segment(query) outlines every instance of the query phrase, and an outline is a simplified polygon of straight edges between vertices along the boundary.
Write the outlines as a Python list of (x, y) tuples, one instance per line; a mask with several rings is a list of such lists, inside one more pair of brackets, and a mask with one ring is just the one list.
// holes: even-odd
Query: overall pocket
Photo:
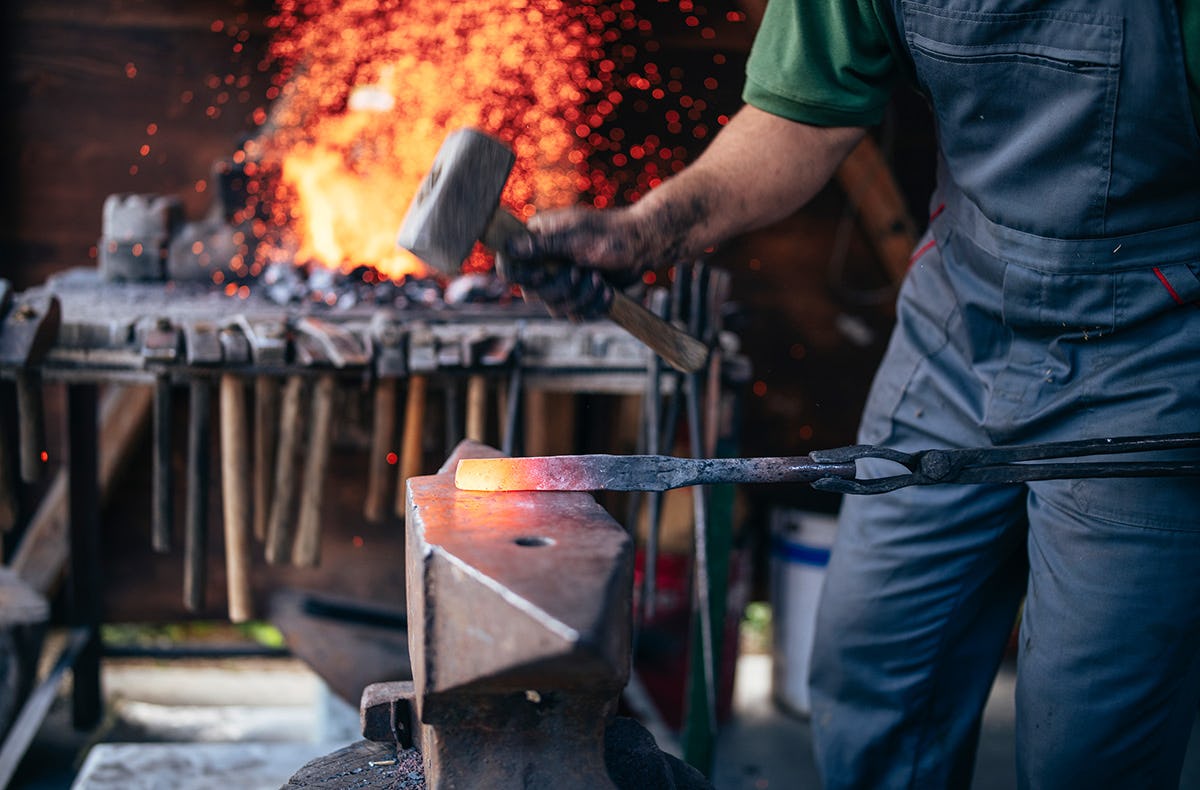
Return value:
[(1110, 15), (1061, 11), (993, 12), (953, 11), (907, 0), (901, 4), (904, 31), (919, 83), (933, 104), (942, 149), (955, 182), (989, 219), (1003, 225), (1039, 235), (1077, 238), (1104, 235), (1104, 213), (1109, 186), (1122, 36), (1121, 20)]

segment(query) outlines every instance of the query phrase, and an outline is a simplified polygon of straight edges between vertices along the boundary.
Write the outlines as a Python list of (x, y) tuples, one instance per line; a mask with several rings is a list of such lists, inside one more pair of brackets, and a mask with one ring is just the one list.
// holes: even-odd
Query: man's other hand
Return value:
[(516, 234), (497, 255), (496, 270), (502, 279), (520, 286), (527, 299), (532, 296), (544, 302), (552, 315), (578, 321), (596, 318), (606, 314), (612, 299), (612, 289), (625, 287), (637, 281), (649, 266), (646, 254), (646, 236), (623, 209), (601, 211), (579, 208), (567, 208), (535, 215), (528, 224), (529, 234)]

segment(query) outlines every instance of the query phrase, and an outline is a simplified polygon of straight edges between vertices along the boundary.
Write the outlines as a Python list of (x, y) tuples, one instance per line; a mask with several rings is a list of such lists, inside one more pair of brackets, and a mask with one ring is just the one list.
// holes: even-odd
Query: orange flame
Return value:
[(423, 268), (411, 255), (395, 246), (395, 235), (409, 203), (447, 132), (461, 126), (476, 126), (497, 136), (513, 147), (518, 160), (506, 188), (503, 202), (528, 218), (536, 205), (562, 205), (578, 197), (578, 168), (586, 152), (563, 108), (581, 104), (586, 83), (589, 27), (578, 10), (556, 0), (459, 0), (441, 3), (320, 0), (303, 4), (284, 2), (272, 23), (279, 30), (271, 52), (281, 62), (279, 95), (257, 143), (259, 163), (276, 163), (281, 181), (273, 196), (288, 205), (273, 216), (294, 259), (345, 269), (371, 265), (393, 279)]
[[(705, 10), (686, 0), (639, 4), (633, 0), (280, 0), (267, 25), (274, 30), (267, 57), (256, 68), (273, 73), (266, 106), (255, 107), (246, 117), (259, 131), (232, 160), (243, 172), (247, 202), (231, 216), (253, 236), (254, 258), (237, 262), (235, 274), (257, 276), (271, 261), (318, 265), (347, 271), (363, 265), (367, 282), (425, 272), (425, 266), (395, 245), (395, 234), (418, 185), (448, 132), (462, 126), (477, 126), (510, 145), (518, 157), (501, 202), (526, 219), (539, 208), (585, 200), (597, 208), (632, 202), (683, 166), (698, 144), (729, 119), (706, 100), (717, 87), (716, 71), (741, 71), (715, 49), (702, 87), (676, 66), (661, 67), (654, 61), (659, 48), (648, 15), (679, 14), (684, 28), (705, 42), (719, 37), (717, 31), (740, 28), (745, 16), (732, 12), (707, 24)], [(209, 75), (206, 117), (217, 119), (226, 101), (250, 102), (249, 74)], [(233, 40), (235, 61), (243, 55), (248, 14), (213, 21), (212, 30)], [(485, 269), (490, 263), (478, 247), (467, 269)], [(180, 102), (203, 104), (205, 99), (191, 90), (181, 93)]]

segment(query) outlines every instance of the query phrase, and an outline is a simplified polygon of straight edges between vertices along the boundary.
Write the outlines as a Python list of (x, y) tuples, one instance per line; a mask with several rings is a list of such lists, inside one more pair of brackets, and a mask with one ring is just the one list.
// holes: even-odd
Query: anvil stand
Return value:
[(638, 722), (615, 715), (619, 695), (629, 677), (631, 662), (633, 540), (589, 494), (564, 492), (463, 492), (454, 487), (454, 468), (461, 457), (501, 457), (498, 450), (470, 441), (461, 443), (437, 474), (408, 480), (406, 578), (412, 681), (374, 684), (365, 688), (360, 709), (364, 740), (307, 764), (288, 781), (287, 788), (604, 788), (651, 790), (655, 788), (712, 788), (700, 772), (658, 749), (652, 736)]

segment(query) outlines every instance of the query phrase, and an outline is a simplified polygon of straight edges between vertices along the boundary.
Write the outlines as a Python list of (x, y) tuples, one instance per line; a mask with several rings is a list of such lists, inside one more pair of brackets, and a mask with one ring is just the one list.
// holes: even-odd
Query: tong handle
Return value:
[(935, 449), (909, 453), (872, 445), (858, 445), (811, 452), (811, 458), (818, 463), (845, 463), (860, 459), (875, 458), (895, 462), (909, 470), (908, 474), (868, 479), (828, 477), (815, 481), (812, 487), (825, 491), (850, 494), (868, 494), (883, 493), (907, 486), (946, 483), (979, 484), (984, 483), (1007, 484), (1041, 480), (1108, 477), (1200, 476), (1200, 462), (1073, 462), (1042, 464), (1021, 463), (1027, 461), (1178, 449), (1200, 447), (1200, 432), (1147, 437), (1127, 437), (1083, 440), (991, 448)]

